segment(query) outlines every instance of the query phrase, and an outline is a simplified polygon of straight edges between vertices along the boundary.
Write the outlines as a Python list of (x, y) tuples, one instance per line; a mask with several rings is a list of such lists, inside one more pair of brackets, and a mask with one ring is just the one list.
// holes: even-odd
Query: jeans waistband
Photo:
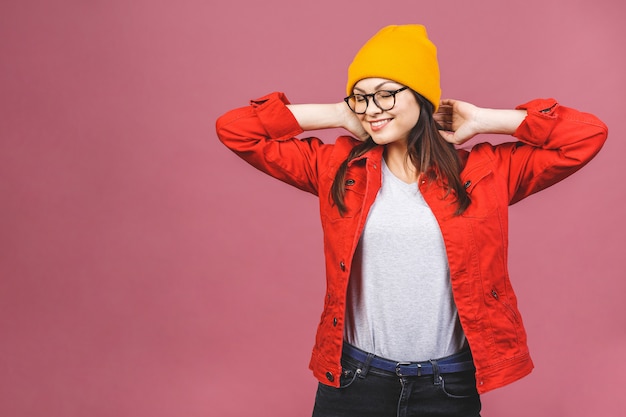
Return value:
[(343, 344), (343, 353), (347, 356), (357, 361), (368, 364), (370, 367), (394, 373), (398, 376), (420, 376), (447, 373), (451, 373), (475, 370), (474, 364), (469, 349), (443, 358), (420, 362), (400, 362), (387, 359), (368, 353), (345, 342)]

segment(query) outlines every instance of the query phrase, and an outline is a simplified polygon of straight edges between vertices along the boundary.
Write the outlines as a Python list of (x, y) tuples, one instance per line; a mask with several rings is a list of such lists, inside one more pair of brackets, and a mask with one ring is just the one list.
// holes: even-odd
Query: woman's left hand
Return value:
[(440, 102), (440, 106), (434, 117), (435, 121), (443, 128), (439, 132), (446, 141), (456, 145), (460, 145), (466, 142), (478, 134), (502, 134), (513, 135), (516, 130), (523, 121), (527, 114), (526, 110), (500, 109), (482, 108), (466, 102), (450, 99), (445, 99)]
[(480, 132), (478, 120), (478, 114), (481, 109), (473, 104), (457, 100), (449, 99), (445, 99), (440, 102), (438, 110), (434, 115), (434, 120), (443, 128), (439, 132), (446, 141), (457, 145), (461, 145), (469, 140)]

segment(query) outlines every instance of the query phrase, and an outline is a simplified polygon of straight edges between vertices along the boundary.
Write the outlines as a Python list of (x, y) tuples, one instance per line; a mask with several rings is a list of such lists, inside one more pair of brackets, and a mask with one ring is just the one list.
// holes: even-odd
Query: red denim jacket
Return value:
[[(442, 182), (420, 180), (419, 188), (439, 223), (447, 251), (453, 294), (460, 320), (472, 352), (476, 368), (477, 389), (481, 393), (503, 386), (528, 374), (533, 368), (527, 345), (526, 335), (509, 278), (507, 263), (508, 233), (508, 206), (563, 179), (581, 168), (600, 150), (608, 134), (607, 127), (595, 116), (562, 106), (552, 99), (538, 99), (517, 108), (527, 110), (528, 115), (513, 135), (519, 140), (494, 146), (486, 143), (474, 146), (471, 151), (459, 151), (464, 167), (460, 176), (472, 201), (470, 207), (460, 216), (455, 215), (454, 193), (446, 195)], [(327, 287), (323, 312), (309, 366), (319, 382), (338, 387), (340, 374), (346, 294), (353, 256), (369, 211), (381, 185), (381, 160), (384, 147), (377, 147), (349, 165), (345, 183), (347, 212), (342, 217), (330, 197), (330, 188), (338, 168), (358, 141), (348, 136), (340, 136), (334, 144), (325, 144), (317, 138), (294, 138), (304, 132), (285, 105), (289, 103), (282, 93), (273, 93), (251, 102), (249, 106), (230, 111), (217, 120), (217, 133), (223, 143), (246, 161), (267, 174), (319, 197), (324, 240)]]

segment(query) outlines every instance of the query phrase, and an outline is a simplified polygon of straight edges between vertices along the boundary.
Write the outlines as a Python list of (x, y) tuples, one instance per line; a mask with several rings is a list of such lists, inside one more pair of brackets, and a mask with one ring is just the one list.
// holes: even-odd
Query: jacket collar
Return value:
[(380, 163), (382, 159), (384, 148), (384, 146), (377, 146), (360, 156), (352, 160), (348, 163), (348, 167), (351, 167), (355, 162), (363, 160), (368, 159), (375, 163)]

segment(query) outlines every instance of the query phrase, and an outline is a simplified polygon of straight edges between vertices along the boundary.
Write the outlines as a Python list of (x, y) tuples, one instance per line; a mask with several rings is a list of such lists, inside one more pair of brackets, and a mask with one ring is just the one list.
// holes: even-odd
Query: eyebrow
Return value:
[[(374, 87), (374, 90), (377, 90), (384, 85), (388, 83), (393, 83), (400, 84), (396, 82), (391, 80), (386, 80)], [(355, 87), (352, 89), (365, 93), (365, 90), (362, 89), (357, 87)]]

